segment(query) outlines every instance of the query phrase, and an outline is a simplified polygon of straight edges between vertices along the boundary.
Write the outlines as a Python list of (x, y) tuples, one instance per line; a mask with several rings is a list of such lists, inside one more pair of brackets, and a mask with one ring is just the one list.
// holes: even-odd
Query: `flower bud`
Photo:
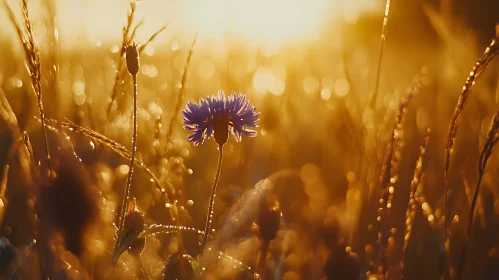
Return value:
[(135, 74), (136, 76), (139, 71), (140, 67), (139, 54), (136, 43), (132, 43), (132, 44), (127, 46), (126, 53), (126, 59), (127, 69), (130, 74), (134, 76)]

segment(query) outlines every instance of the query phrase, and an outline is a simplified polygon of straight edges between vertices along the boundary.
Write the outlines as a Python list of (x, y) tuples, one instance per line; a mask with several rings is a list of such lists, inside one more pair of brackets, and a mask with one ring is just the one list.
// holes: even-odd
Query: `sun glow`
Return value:
[[(338, 22), (355, 23), (360, 15), (366, 12), (377, 10), (376, 0), (149, 0), (145, 1), (137, 1), (138, 7), (134, 22), (144, 21), (136, 37), (137, 42), (145, 40), (162, 26), (169, 24), (168, 31), (157, 38), (156, 43), (166, 43), (179, 36), (190, 42), (196, 31), (202, 40), (241, 40), (253, 46), (263, 43), (277, 46), (287, 43), (310, 41), (317, 39), (324, 28), (333, 26)], [(121, 39), (121, 31), (126, 21), (126, 15), (128, 8), (128, 0), (54, 0), (57, 4), (57, 21), (58, 29), (64, 48), (79, 46), (87, 42), (115, 42)], [(41, 1), (30, 1), (31, 16), (35, 25), (38, 37), (42, 39), (44, 35), (43, 24), (45, 10), (41, 8)], [(0, 31), (10, 35), (16, 34), (8, 22), (8, 18), (0, 8)], [(7, 0), (20, 12), (15, 0)]]
[(327, 19), (327, 15), (332, 13), (328, 9), (328, 1), (324, 0), (255, 0), (251, 1), (243, 0), (192, 0), (187, 11), (187, 24), (191, 27), (198, 29), (200, 33), (210, 36), (217, 36), (231, 34), (236, 34), (250, 40), (263, 41), (277, 41), (300, 40), (313, 38), (318, 35), (320, 29)]

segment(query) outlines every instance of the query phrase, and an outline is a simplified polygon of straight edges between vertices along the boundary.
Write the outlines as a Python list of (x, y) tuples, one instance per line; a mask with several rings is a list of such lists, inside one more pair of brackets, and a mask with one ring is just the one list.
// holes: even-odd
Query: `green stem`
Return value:
[(209, 205), (206, 222), (204, 232), (205, 233), (201, 247), (200, 254), (202, 256), (204, 252), (208, 237), (211, 230), (212, 217), (213, 217), (214, 202), (216, 194), (216, 189), (219, 179), (221, 171), (223, 154), (223, 145), (219, 145), (218, 149), (219, 149), (218, 165), (217, 168), (216, 174), (212, 187), (210, 198)]
[(127, 177), (125, 190), (123, 200), (121, 207), (120, 217), (119, 219), (118, 238), (116, 244), (116, 249), (120, 246), (121, 242), (124, 224), (125, 220), (126, 210), (128, 203), (130, 194), (131, 184), (133, 174), (133, 170), (135, 158), (136, 149), (137, 133), (137, 76), (133, 75), (134, 94), (133, 97), (134, 100), (133, 105), (133, 124), (132, 147), (129, 168), (129, 172)]

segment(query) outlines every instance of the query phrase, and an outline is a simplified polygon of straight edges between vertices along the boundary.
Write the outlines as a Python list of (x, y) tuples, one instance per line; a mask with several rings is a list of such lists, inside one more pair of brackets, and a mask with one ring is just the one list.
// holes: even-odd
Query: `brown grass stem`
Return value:
[(386, 0), (385, 9), (382, 28), (381, 35), (380, 46), (380, 50), (378, 58), (376, 77), (374, 91), (368, 106), (372, 109), (375, 108), (379, 89), (379, 84), (381, 73), (383, 53), (384, 53), (384, 47), (387, 33), (389, 16), (390, 12), (390, 0)]

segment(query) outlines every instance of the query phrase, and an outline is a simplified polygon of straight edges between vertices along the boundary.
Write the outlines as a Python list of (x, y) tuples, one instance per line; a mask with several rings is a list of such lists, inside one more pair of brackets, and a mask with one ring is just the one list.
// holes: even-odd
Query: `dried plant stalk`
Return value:
[(485, 50), (482, 56), (478, 60), (474, 66), (463, 87), (460, 95), (452, 118), (450, 123), (444, 159), (444, 194), (443, 192), (444, 200), (444, 240), (447, 240), (447, 203), (448, 177), (448, 173), (450, 166), (450, 160), (453, 149), (461, 115), (469, 95), (471, 89), (488, 65), (499, 51), (499, 23), (496, 27), (496, 38), (493, 39), (490, 44)]
[(404, 130), (403, 123), (406, 111), (406, 110), (412, 99), (419, 91), (421, 84), (417, 78), (414, 85), (408, 89), (407, 95), (401, 103), (395, 117), (395, 122), (391, 139), (386, 148), (384, 163), (381, 171), (380, 180), (381, 189), (380, 192), (380, 208), (378, 209), (379, 215), (377, 219), (379, 227), (378, 238), (378, 243), (380, 247), (379, 255), (378, 259), (382, 262), (380, 265), (383, 274), (386, 274), (387, 260), (385, 255), (388, 244), (389, 232), (389, 225), (387, 221), (392, 204), (392, 200), (395, 192), (395, 185), (398, 180), (399, 167), (401, 156), (401, 150), (404, 144), (403, 139), (402, 141)]
[(485, 50), (482, 56), (478, 60), (474, 66), (464, 85), (450, 123), (445, 152), (445, 158), (444, 177), (447, 186), (448, 178), (448, 172), (450, 164), (450, 159), (454, 145), (455, 139), (459, 125), (461, 115), (468, 98), (471, 89), (488, 65), (499, 51), (499, 24), (496, 28), (496, 38), (493, 39), (490, 44)]
[[(60, 124), (60, 126), (64, 128), (84, 135), (96, 142), (104, 145), (108, 147), (124, 158), (130, 159), (132, 153), (126, 149), (123, 145), (117, 142), (110, 139), (105, 136), (94, 131), (90, 129), (76, 124), (68, 120), (61, 122), (55, 121), (57, 120), (48, 119), (49, 122), (56, 124)], [(164, 194), (167, 190), (164, 188), (159, 180), (153, 172), (144, 164), (142, 160), (136, 159), (134, 162), (134, 166), (146, 172), (159, 190)], [(168, 189), (169, 187), (170, 193), (174, 189), (170, 182), (167, 181)], [(170, 202), (169, 197), (167, 195), (168, 202)]]
[(115, 81), (113, 85), (111, 100), (107, 108), (106, 112), (108, 113), (106, 115), (108, 119), (111, 110), (116, 100), (118, 93), (123, 86), (126, 75), (126, 70), (124, 66), (124, 58), (126, 50), (126, 46), (134, 40), (136, 30), (142, 25), (142, 22), (139, 22), (132, 31), (132, 25), (135, 17), (135, 13), (137, 8), (137, 4), (135, 0), (131, 0), (129, 3), (129, 10), (127, 16), (127, 22), (122, 31), (123, 36), (116, 71)]
[[(108, 105), (106, 111), (107, 121), (109, 120), (110, 114), (114, 104), (117, 102), (118, 94), (123, 91), (123, 87), (125, 78), (127, 74), (126, 68), (124, 64), (124, 58), (127, 46), (131, 44), (134, 40), (138, 29), (143, 25), (143, 20), (138, 23), (133, 27), (133, 22), (135, 18), (136, 9), (138, 4), (136, 0), (130, 0), (129, 5), (129, 10), (127, 16), (127, 20), (126, 24), (123, 28), (122, 35), (123, 33), (122, 41), (116, 72), (115, 80), (112, 91), (111, 101)], [(149, 44), (161, 33), (169, 26), (167, 24), (151, 35), (149, 39), (138, 48), (140, 54), (144, 51), (148, 44)]]
[(166, 144), (170, 143), (177, 116), (179, 113), (182, 106), (184, 95), (186, 79), (193, 52), (197, 39), (198, 33), (196, 33), (190, 49), (187, 58), (183, 73), (182, 75), (180, 87), (179, 91), (176, 105), (172, 116), (170, 121), (166, 135)]
[(46, 130), (45, 117), (42, 100), (41, 75), (40, 55), (38, 47), (35, 41), (34, 34), (30, 20), (28, 10), (28, 5), (27, 0), (21, 0), (21, 2), (24, 25), (17, 21), (12, 10), (9, 5), (5, 2), (4, 3), (10, 19), (16, 28), (17, 34), (22, 43), (25, 55), (25, 64), (29, 75), (31, 79), (31, 84), (37, 99), (37, 103), (43, 130), (45, 147), (46, 161), (50, 177), (52, 170), (50, 160), (50, 156), (47, 135)]
[(499, 139), (499, 111), (497, 111), (492, 120), (490, 126), (485, 142), (480, 155), (478, 167), (479, 175), (477, 183), (474, 191), (473, 196), (470, 207), (470, 211), (465, 234), (465, 242), (463, 250), (460, 257), (457, 269), (457, 279), (461, 279), (463, 270), (465, 265), (467, 249), (469, 244), (469, 237), (471, 236), (474, 214), (481, 183), (484, 173), (487, 162), (492, 153), (493, 148)]
[(166, 24), (166, 25), (162, 27), (157, 31), (150, 36), (143, 44), (142, 42), (138, 48), (139, 54), (141, 54), (150, 43), (160, 34), (164, 31), (166, 30), (169, 25), (170, 24)]
[(381, 34), (380, 49), (378, 60), (377, 68), (375, 85), (373, 94), (369, 103), (369, 107), (372, 108), (370, 109), (375, 108), (376, 104), (379, 87), (379, 84), (381, 72), (382, 60), (386, 38), (387, 33), (389, 16), (390, 12), (390, 0), (386, 0), (384, 16)]
[(404, 240), (403, 252), (405, 253), (412, 231), (413, 223), (415, 218), (417, 207), (417, 197), (416, 193), (423, 173), (424, 167), (424, 159), (426, 154), (426, 150), (429, 142), (430, 129), (427, 128), (423, 143), (420, 147), (420, 151), (419, 156), (416, 162), (416, 165), (410, 187), (410, 193), (408, 205), (405, 218), (406, 220), (406, 224)]

